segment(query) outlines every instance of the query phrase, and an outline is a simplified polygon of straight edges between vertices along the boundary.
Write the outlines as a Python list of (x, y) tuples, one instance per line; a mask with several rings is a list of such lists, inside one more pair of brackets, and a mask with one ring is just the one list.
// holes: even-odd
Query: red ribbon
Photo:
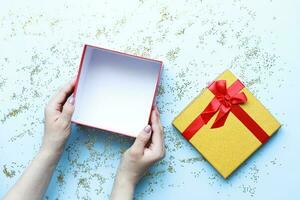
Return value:
[(255, 136), (261, 143), (265, 143), (269, 139), (269, 135), (248, 115), (248, 113), (243, 110), (240, 105), (246, 103), (247, 99), (246, 95), (241, 91), (245, 86), (237, 79), (228, 89), (226, 86), (226, 80), (218, 80), (209, 85), (208, 88), (215, 96), (201, 114), (184, 130), (183, 135), (189, 141), (199, 129), (210, 121), (211, 118), (218, 112), (217, 116), (211, 128), (218, 128), (224, 126), (227, 118), (230, 112), (234, 114)]

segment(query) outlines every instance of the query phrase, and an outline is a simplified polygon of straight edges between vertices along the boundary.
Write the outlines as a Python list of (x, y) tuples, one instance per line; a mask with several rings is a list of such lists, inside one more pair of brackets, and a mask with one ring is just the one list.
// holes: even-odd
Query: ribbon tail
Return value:
[[(228, 112), (224, 114), (222, 114), (218, 113), (218, 115), (215, 121), (211, 127), (212, 128), (218, 128), (223, 126), (224, 125), (229, 114), (229, 112)], [(220, 116), (221, 115), (223, 116)]]
[(215, 97), (210, 103), (204, 110), (201, 114), (197, 116), (187, 128), (182, 133), (184, 137), (188, 140), (190, 140), (197, 132), (203, 126), (209, 121), (218, 110), (220, 106), (220, 103)]
[(220, 106), (220, 110), (211, 128), (217, 128), (222, 127), (225, 123), (230, 111), (230, 108), (228, 107), (226, 107), (222, 105)]
[(205, 109), (201, 114), (201, 118), (202, 118), (204, 123), (207, 124), (208, 122), (219, 109), (219, 108), (221, 105), (219, 101), (218, 102), (217, 98), (214, 98), (208, 105)]

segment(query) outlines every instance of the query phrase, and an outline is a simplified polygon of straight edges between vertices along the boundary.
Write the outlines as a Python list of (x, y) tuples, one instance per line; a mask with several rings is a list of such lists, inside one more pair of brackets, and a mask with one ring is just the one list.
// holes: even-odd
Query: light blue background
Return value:
[[(75, 75), (79, 64), (83, 44), (86, 43), (157, 59), (164, 61), (164, 68), (158, 100), (158, 104), (165, 129), (165, 137), (167, 152), (165, 159), (152, 167), (138, 186), (136, 192), (136, 199), (281, 199), (300, 199), (299, 186), (300, 173), (299, 168), (300, 136), (299, 127), (299, 85), (300, 66), (299, 56), (300, 32), (299, 1), (285, 1), (274, 0), (238, 1), (205, 0), (169, 1), (42, 1), (6, 1), (0, 0), (0, 194), (1, 198), (16, 181), (38, 150), (43, 132), (43, 107), (59, 86)], [(201, 90), (210, 81), (227, 68), (232, 70), (279, 120), (282, 124), (280, 131), (232, 175), (228, 180), (224, 180), (201, 156), (170, 124), (173, 119)], [(49, 186), (45, 199), (104, 199), (108, 198), (121, 154), (132, 143), (129, 139), (85, 127), (74, 126), (71, 136)]]

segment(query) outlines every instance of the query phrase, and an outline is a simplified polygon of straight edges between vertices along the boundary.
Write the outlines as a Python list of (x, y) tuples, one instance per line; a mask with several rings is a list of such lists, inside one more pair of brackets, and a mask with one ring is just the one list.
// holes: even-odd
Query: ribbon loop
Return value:
[[(232, 106), (245, 103), (247, 99), (246, 95), (242, 92), (239, 92), (243, 89), (241, 87), (237, 90), (235, 91), (233, 95), (228, 90), (226, 86), (226, 81), (224, 80), (217, 80), (219, 81), (214, 81), (208, 88), (216, 97), (218, 101), (217, 105), (213, 100), (210, 104), (214, 104), (209, 107), (214, 108), (214, 109), (210, 111), (215, 113), (219, 111), (219, 112), (211, 128), (218, 128), (224, 125), (228, 116)], [(203, 122), (207, 122), (210, 120), (206, 120)], [(215, 108), (218, 107), (217, 109)]]

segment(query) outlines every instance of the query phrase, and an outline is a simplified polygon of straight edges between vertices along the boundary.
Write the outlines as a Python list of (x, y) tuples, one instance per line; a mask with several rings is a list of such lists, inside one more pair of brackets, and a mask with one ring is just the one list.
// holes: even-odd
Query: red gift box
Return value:
[(75, 110), (72, 118), (72, 122), (83, 125), (125, 135), (135, 137), (149, 122), (151, 111), (157, 92), (163, 63), (161, 61), (145, 58), (116, 51), (93, 46), (89, 45), (85, 45), (83, 51), (74, 92), (75, 104)]

